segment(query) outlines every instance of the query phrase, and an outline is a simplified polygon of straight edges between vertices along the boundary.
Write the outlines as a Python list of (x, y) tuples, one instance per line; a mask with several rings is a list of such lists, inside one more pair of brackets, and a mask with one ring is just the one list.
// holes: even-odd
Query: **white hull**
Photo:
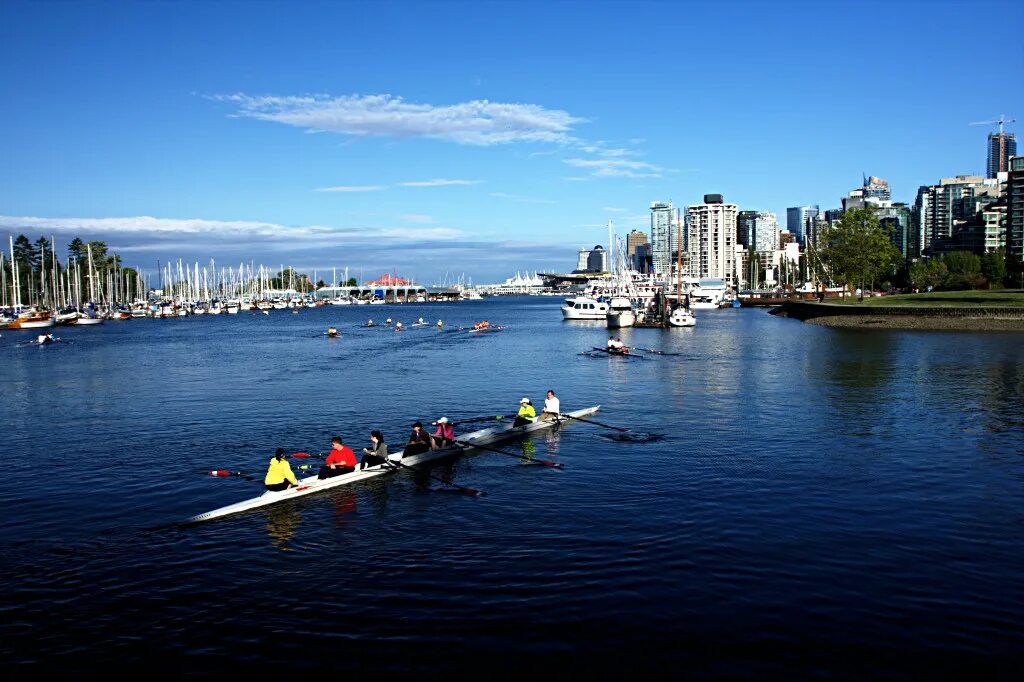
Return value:
[(72, 323), (76, 326), (98, 325), (104, 322), (103, 318), (95, 318), (80, 316)]
[(634, 326), (636, 319), (635, 313), (631, 310), (614, 310), (606, 314), (607, 328), (624, 328)]
[(669, 318), (669, 325), (672, 327), (692, 327), (696, 325), (696, 320), (692, 313), (681, 307), (674, 309)]
[(585, 297), (576, 297), (571, 299), (566, 299), (566, 304), (560, 307), (565, 320), (605, 320), (609, 311), (608, 303)]
[[(268, 491), (257, 497), (189, 518), (184, 523), (196, 523), (230, 515), (301, 497), (318, 492), (393, 472), (394, 468), (380, 465), (322, 480), (313, 475), (299, 480), (299, 486), (283, 491)], [(459, 436), (458, 439), (469, 443), (490, 444), (531, 432), (553, 427), (561, 421), (538, 421), (514, 429), (511, 425), (494, 427)], [(400, 453), (391, 453), (388, 458), (412, 466), (465, 452), (466, 448), (454, 445), (453, 447), (430, 451), (402, 459)], [(565, 414), (576, 417), (582, 417), (596, 413), (600, 405)]]
[(17, 319), (10, 323), (9, 329), (36, 329), (47, 328), (55, 326), (55, 321), (51, 318), (46, 320), (35, 320), (31, 321), (19, 320)]

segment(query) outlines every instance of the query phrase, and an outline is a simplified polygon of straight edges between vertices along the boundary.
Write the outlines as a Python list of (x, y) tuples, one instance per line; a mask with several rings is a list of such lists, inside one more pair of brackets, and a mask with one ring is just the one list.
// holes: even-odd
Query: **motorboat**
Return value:
[(696, 319), (690, 309), (684, 306), (677, 306), (670, 314), (668, 322), (670, 327), (693, 327), (696, 323)]
[(576, 296), (565, 300), (565, 304), (561, 308), (564, 320), (607, 320), (607, 315), (609, 310), (609, 306), (607, 302), (585, 296)]
[(608, 304), (608, 310), (606, 314), (607, 328), (622, 328), (635, 326), (636, 318), (636, 313), (629, 298), (623, 297), (613, 297)]

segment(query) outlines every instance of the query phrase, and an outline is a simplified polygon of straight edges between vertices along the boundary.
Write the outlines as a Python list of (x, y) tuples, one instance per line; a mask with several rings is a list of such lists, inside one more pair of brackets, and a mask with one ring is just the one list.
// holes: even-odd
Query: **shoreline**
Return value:
[(1024, 308), (985, 306), (973, 306), (856, 307), (824, 303), (791, 301), (782, 306), (782, 314), (807, 323), (831, 328), (862, 329), (960, 331), (999, 331), (1024, 332)]

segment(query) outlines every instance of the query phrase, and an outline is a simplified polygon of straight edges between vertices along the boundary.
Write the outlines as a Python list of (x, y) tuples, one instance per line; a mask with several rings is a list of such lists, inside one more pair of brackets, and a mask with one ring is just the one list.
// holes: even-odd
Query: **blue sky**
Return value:
[(61, 246), (73, 236), (104, 239), (130, 263), (149, 270), (170, 259), (281, 264), (323, 273), (334, 266), (369, 276), (389, 269), (428, 283), (463, 273), (477, 283), (499, 281), (521, 270), (570, 270), (578, 247), (607, 243), (605, 223), (612, 219), (620, 236), (634, 228), (647, 231), (649, 202), (667, 199), (682, 207), (714, 191), (744, 209), (774, 210), (784, 224), (785, 207), (809, 203), (835, 208), (864, 172), (889, 179), (896, 200), (912, 202), (918, 186), (955, 174), (984, 173), (986, 127), (967, 124), (1006, 115), (1024, 119), (1024, 3), (915, 2), (701, 3), (639, 2), (21, 3), (8, 0), (0, 5), (0, 234), (54, 235)]

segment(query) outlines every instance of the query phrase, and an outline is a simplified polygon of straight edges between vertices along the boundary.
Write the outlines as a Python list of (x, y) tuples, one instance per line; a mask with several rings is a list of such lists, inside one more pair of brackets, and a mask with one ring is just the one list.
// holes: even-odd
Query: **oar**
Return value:
[(430, 478), (440, 482), (454, 487), (460, 493), (470, 496), (482, 496), (486, 494), (485, 492), (457, 484), (442, 477), (433, 475), (428, 472), (420, 470), (396, 460), (389, 460), (389, 462), (404, 468), (409, 469), (418, 473), (427, 475)]
[(481, 422), (492, 420), (500, 421), (504, 419), (510, 418), (515, 415), (496, 415), (492, 416), (488, 415), (489, 416), (473, 417), (454, 421), (453, 424), (463, 424)]
[(631, 429), (611, 425), (596, 421), (573, 416), (567, 413), (560, 413), (559, 416), (562, 417), (576, 420), (616, 430), (622, 432), (627, 432)]
[(212, 470), (203, 471), (202, 473), (217, 477), (227, 477), (236, 476), (250, 480), (254, 480), (252, 475), (246, 472), (226, 470), (222, 469)]
[(478, 444), (467, 441), (454, 440), (454, 442), (464, 447), (477, 448), (487, 450), (526, 461), (528, 463), (538, 464), (554, 468), (564, 468), (564, 464), (548, 460), (531, 458), (526, 456), (480, 444)]
[(667, 352), (659, 350), (647, 348), (633, 347), (634, 350), (638, 350), (650, 353), (669, 356), (677, 356), (682, 354), (680, 353)]

